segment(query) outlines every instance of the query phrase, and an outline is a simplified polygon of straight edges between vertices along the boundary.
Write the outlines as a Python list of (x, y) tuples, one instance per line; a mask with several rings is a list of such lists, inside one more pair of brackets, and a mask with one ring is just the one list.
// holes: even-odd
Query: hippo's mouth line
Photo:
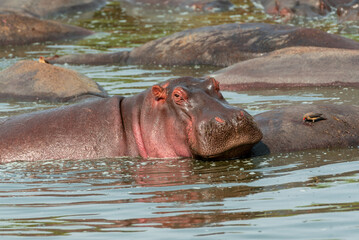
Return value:
[(219, 151), (216, 153), (208, 155), (201, 154), (197, 153), (194, 151), (192, 151), (192, 157), (195, 159), (212, 161), (210, 160), (222, 160), (241, 159), (246, 158), (250, 156), (251, 152), (251, 150), (254, 144), (241, 144), (229, 148), (227, 149), (223, 149), (223, 151)]

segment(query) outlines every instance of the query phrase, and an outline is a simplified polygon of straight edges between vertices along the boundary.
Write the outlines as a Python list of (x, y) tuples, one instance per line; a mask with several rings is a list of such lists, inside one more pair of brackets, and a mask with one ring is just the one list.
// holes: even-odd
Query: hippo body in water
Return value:
[(272, 52), (264, 56), (241, 62), (215, 72), (209, 75), (220, 82), (222, 88), (226, 90), (233, 90), (237, 91), (242, 90), (258, 89), (279, 88), (307, 87), (330, 86), (348, 86), (359, 87), (359, 50), (352, 50), (329, 48), (305, 47), (291, 47)]
[(106, 4), (106, 0), (78, 0), (74, 1), (64, 0), (51, 0), (51, 4), (48, 0), (0, 0), (0, 11), (10, 11), (28, 15), (31, 16), (41, 18), (48, 18), (55, 17), (61, 14), (75, 13), (79, 11), (83, 12), (88, 10), (92, 10), (104, 5)]
[[(311, 149), (359, 146), (359, 106), (331, 105), (306, 105), (292, 106), (262, 113), (252, 117), (242, 109), (228, 105), (219, 91), (219, 84), (212, 78), (205, 80), (186, 77), (168, 81), (156, 86), (130, 98), (118, 97), (99, 99), (60, 108), (14, 116), (0, 121), (0, 162), (9, 162), (17, 160), (25, 160), (30, 161), (50, 159), (92, 159), (125, 156), (148, 158), (166, 158), (189, 157), (201, 159), (226, 159)], [(319, 121), (304, 121), (310, 111), (320, 116)]]
[[(263, 139), (253, 147), (252, 152), (253, 156), (263, 155), (271, 153), (275, 153), (292, 152), (302, 150), (331, 148), (346, 147), (355, 147), (359, 146), (359, 106), (341, 105), (335, 105), (307, 105), (291, 106), (262, 113), (254, 116), (257, 123), (263, 134)], [(304, 115), (309, 112), (313, 112), (322, 116), (320, 121), (314, 122), (302, 120)]]
[(0, 46), (17, 45), (23, 45), (38, 42), (53, 41), (57, 41), (67, 39), (74, 39), (84, 37), (93, 34), (93, 32), (89, 30), (80, 27), (68, 25), (49, 20), (42, 20), (37, 18), (11, 13), (0, 13)]
[(326, 33), (320, 30), (297, 27), (282, 25), (277, 25), (262, 23), (248, 23), (240, 24), (235, 23), (215, 26), (211, 26), (188, 30), (176, 33), (166, 37), (151, 41), (130, 51), (124, 51), (113, 53), (91, 54), (66, 55), (50, 61), (52, 63), (87, 64), (91, 65), (112, 64), (164, 65), (209, 65), (225, 67), (241, 61), (260, 56), (269, 52), (287, 47), (300, 46), (311, 46), (332, 48), (355, 49), (359, 49), (359, 42), (336, 35)]
[(106, 91), (93, 80), (72, 70), (36, 61), (27, 60), (23, 60), (18, 62), (6, 69), (0, 72), (0, 99), (3, 100), (31, 101), (38, 100), (43, 100), (55, 102), (59, 102), (72, 101), (90, 97), (108, 97)]
[(14, 116), (0, 121), (0, 162), (8, 162), (18, 160), (73, 159), (88, 159), (125, 156), (149, 158), (190, 157), (208, 159), (241, 157), (249, 154), (251, 147), (261, 139), (262, 135), (260, 131), (250, 115), (243, 110), (229, 105), (224, 99), (219, 90), (218, 82), (212, 78), (204, 80), (187, 77), (168, 81), (154, 86), (140, 94), (128, 98), (116, 97), (94, 100), (55, 109)]

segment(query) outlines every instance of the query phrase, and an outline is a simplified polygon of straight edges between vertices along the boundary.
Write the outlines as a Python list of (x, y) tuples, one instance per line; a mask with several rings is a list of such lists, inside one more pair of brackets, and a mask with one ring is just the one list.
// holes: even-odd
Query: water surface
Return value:
[[(344, 149), (326, 149), (285, 154), (272, 155), (248, 159), (209, 162), (187, 159), (170, 159), (151, 161), (127, 158), (71, 161), (67, 160), (53, 161), (42, 161), (34, 163), (17, 162), (0, 165), (0, 239), (184, 239), (356, 239), (359, 234), (359, 148)], [(93, 13), (62, 17), (57, 20), (93, 29), (98, 34), (78, 41), (38, 44), (28, 46), (3, 48), (0, 52), (0, 70), (5, 68), (22, 59), (36, 59), (40, 56), (48, 56), (56, 54), (110, 52), (130, 49), (153, 39), (190, 28), (236, 22), (259, 22), (282, 23), (282, 19), (266, 15), (249, 1), (237, 0), (235, 10), (226, 13), (200, 14), (153, 9), (148, 9), (144, 12), (118, 2), (112, 2), (102, 9)], [(156, 83), (178, 76), (203, 76), (219, 68), (204, 66), (181, 67), (145, 66), (78, 66), (64, 65), (84, 74), (100, 83), (112, 95), (133, 95)], [(247, 109), (249, 113), (254, 114), (289, 105), (326, 103), (339, 104), (357, 104), (359, 100), (359, 89), (339, 87), (335, 88), (311, 88), (287, 90), (275, 90), (236, 92), (224, 92), (224, 96), (230, 103)], [(296, 18), (286, 24), (313, 27), (359, 40), (358, 22), (340, 23), (334, 15), (324, 18), (312, 19)], [(0, 117), (50, 108), (63, 105), (59, 103), (9, 101), (0, 103)]]

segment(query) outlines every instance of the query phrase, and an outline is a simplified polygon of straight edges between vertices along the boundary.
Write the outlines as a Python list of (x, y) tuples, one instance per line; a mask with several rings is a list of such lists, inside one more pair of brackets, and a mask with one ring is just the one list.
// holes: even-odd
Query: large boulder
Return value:
[(292, 47), (275, 51), (265, 56), (241, 62), (215, 72), (209, 75), (220, 81), (222, 89), (233, 90), (263, 89), (272, 88), (281, 88), (313, 86), (355, 86), (359, 87), (359, 50), (352, 50), (329, 48), (305, 47)]
[(42, 20), (35, 18), (27, 16), (11, 13), (4, 13), (0, 15), (0, 46), (15, 45), (21, 45), (33, 43), (37, 42), (54, 41), (84, 37), (89, 35), (93, 33), (92, 31), (82, 28), (68, 25), (48, 20)]
[(80, 74), (72, 70), (67, 69), (49, 64), (28, 60), (18, 62), (6, 69), (0, 72), (0, 95), (1, 99), (29, 100), (69, 101), (81, 97), (92, 96), (107, 97), (107, 93), (95, 82), (87, 77)]

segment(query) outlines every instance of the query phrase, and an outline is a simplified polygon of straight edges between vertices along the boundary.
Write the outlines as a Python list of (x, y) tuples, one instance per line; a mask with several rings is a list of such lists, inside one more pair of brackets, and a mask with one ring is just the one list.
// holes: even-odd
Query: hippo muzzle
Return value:
[(248, 156), (253, 145), (260, 141), (262, 138), (262, 133), (254, 121), (253, 117), (243, 110), (237, 108), (224, 106), (225, 112), (208, 118), (202, 120), (195, 124), (193, 135), (194, 140), (191, 144), (192, 153), (195, 158), (206, 159), (215, 159), (222, 158), (220, 159), (236, 158)]

